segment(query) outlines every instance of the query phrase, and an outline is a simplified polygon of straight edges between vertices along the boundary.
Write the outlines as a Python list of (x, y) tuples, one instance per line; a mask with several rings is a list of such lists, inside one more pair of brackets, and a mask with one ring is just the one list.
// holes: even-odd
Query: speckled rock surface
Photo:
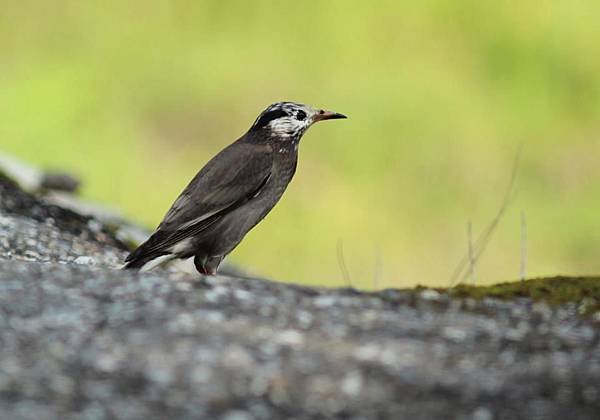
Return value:
[(600, 331), (598, 319), (579, 317), (576, 304), (554, 307), (524, 299), (512, 301), (453, 299), (432, 290), (365, 293), (347, 289), (332, 290), (302, 287), (263, 280), (228, 277), (208, 277), (163, 271), (142, 274), (114, 269), (127, 251), (100, 223), (0, 185), (0, 419), (219, 419), (236, 420), (289, 418), (412, 419), (552, 419), (556, 418), (597, 419), (600, 412)]
[(391, 290), (369, 295), (350, 290), (319, 290), (256, 280), (221, 277), (199, 279), (186, 275), (142, 274), (90, 267), (2, 261), (0, 279), (0, 418), (171, 418), (214, 418), (243, 419), (344, 417), (349, 418), (595, 418), (600, 410), (600, 346), (597, 327), (590, 321), (580, 320), (572, 307), (555, 308), (529, 302), (457, 302), (431, 291), (416, 293)]
[(0, 258), (33, 261), (70, 263), (87, 256), (91, 258), (88, 262), (101, 265), (117, 267), (127, 253), (127, 247), (113, 235), (109, 227), (89, 216), (82, 215), (70, 210), (46, 202), (41, 198), (23, 191), (12, 181), (0, 175)]

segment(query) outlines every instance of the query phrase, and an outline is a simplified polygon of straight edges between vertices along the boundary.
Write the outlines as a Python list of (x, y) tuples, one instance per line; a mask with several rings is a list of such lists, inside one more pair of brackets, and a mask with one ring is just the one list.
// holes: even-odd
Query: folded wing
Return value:
[(169, 210), (157, 230), (150, 238), (127, 257), (126, 262), (144, 261), (166, 253), (181, 241), (196, 236), (234, 209), (246, 203), (258, 194), (270, 178), (272, 167), (272, 159), (270, 146), (236, 142), (226, 148), (217, 155), (194, 177)]

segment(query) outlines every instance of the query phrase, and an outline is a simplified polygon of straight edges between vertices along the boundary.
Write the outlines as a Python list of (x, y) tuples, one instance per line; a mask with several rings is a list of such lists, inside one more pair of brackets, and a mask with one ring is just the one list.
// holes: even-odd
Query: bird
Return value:
[(219, 266), (225, 257), (241, 242), (245, 235), (265, 217), (279, 201), (295, 173), (297, 167), (299, 142), (309, 127), (318, 121), (348, 118), (342, 114), (293, 102), (278, 102), (269, 106), (259, 115), (246, 133), (215, 155), (194, 177), (172, 205), (152, 235), (126, 257), (123, 268), (146, 271), (170, 260), (194, 258), (194, 265), (201, 275), (216, 275)]

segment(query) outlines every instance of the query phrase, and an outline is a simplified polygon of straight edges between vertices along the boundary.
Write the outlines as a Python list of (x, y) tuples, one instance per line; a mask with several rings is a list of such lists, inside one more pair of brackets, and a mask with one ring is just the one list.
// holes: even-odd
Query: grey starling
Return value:
[(175, 258), (186, 259), (193, 256), (195, 265), (199, 272), (206, 275), (214, 275), (223, 259), (239, 244), (248, 231), (261, 221), (280, 199), (296, 171), (298, 143), (305, 132), (314, 123), (321, 120), (347, 118), (341, 114), (290, 102), (280, 102), (272, 105), (262, 112), (246, 134), (220, 152), (207, 163), (192, 180), (176, 200), (154, 233), (126, 258), (125, 268), (146, 270)]

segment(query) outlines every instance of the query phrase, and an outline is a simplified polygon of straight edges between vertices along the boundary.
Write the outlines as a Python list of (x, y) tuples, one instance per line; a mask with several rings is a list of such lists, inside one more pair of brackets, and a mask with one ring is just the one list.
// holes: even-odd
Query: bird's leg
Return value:
[(216, 257), (208, 257), (200, 255), (196, 255), (194, 258), (194, 263), (196, 268), (198, 272), (204, 275), (210, 275), (212, 276), (216, 275), (218, 266), (219, 266), (223, 258), (222, 256)]
[(198, 272), (203, 275), (213, 275), (216, 273), (211, 273), (209, 269), (205, 266), (206, 261), (206, 257), (198, 255), (195, 255), (194, 260), (194, 264)]
[(224, 257), (222, 256), (217, 256), (213, 257), (208, 257), (204, 265), (205, 269), (209, 272), (209, 275), (216, 275), (217, 271), (218, 268), (220, 264)]

